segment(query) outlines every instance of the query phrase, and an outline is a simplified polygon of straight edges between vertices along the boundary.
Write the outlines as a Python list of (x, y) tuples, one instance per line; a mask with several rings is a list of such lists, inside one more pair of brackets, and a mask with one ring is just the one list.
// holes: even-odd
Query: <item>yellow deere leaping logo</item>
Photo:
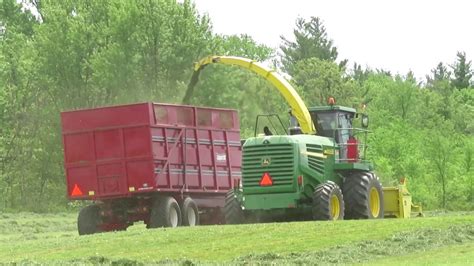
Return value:
[(266, 157), (262, 158), (262, 160), (261, 165), (263, 166), (267, 166), (271, 164), (271, 159), (267, 157)]

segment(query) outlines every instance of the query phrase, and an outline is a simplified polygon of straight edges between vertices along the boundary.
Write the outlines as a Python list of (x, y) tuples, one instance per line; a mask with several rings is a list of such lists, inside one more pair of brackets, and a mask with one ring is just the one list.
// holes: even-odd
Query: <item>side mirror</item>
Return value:
[(361, 124), (363, 128), (367, 128), (369, 124), (369, 118), (367, 114), (361, 114)]

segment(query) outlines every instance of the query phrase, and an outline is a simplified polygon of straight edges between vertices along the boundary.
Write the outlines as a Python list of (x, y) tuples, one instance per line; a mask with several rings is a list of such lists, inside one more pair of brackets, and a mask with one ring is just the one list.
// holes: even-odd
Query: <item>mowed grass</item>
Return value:
[(464, 244), (451, 245), (422, 252), (423, 248), (420, 248), (421, 251), (411, 253), (404, 255), (403, 253), (399, 256), (393, 256), (379, 260), (372, 261), (370, 265), (398, 265), (402, 264), (407, 265), (474, 265), (474, 242), (472, 241)]
[[(474, 265), (474, 214), (407, 219), (394, 219), (324, 222), (303, 222), (260, 224), (203, 226), (188, 228), (161, 229), (147, 230), (143, 224), (130, 227), (127, 231), (107, 233), (79, 237), (76, 230), (76, 214), (2, 214), (0, 216), (0, 263), (18, 262), (51, 264), (76, 263), (135, 264), (146, 263), (201, 263), (236, 264), (247, 263), (251, 264), (268, 263), (284, 264), (293, 263), (313, 264), (311, 262), (330, 263), (349, 263), (404, 264), (425, 257), (429, 264), (446, 261), (445, 256), (463, 256), (456, 262)], [(447, 254), (436, 257), (441, 251)], [(420, 259), (419, 263), (424, 263), (426, 259)]]

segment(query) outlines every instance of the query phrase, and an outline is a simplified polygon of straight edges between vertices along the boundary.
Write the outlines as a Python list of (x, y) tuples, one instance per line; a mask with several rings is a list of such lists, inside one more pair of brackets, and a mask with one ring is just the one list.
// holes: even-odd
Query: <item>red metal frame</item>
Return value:
[[(65, 112), (61, 114), (62, 123), (65, 167), (67, 182), (67, 194), (70, 199), (105, 200), (139, 197), (149, 197), (157, 193), (165, 193), (178, 197), (191, 196), (202, 207), (219, 207), (223, 205), (225, 193), (233, 186), (233, 179), (240, 179), (241, 159), (240, 135), (238, 116), (236, 110), (153, 103), (133, 104)], [(84, 194), (79, 196), (71, 196), (72, 189), (77, 185)]]

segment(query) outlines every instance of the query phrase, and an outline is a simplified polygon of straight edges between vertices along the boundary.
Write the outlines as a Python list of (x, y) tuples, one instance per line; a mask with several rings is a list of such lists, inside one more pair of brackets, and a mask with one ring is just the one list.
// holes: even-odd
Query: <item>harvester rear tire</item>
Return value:
[(242, 210), (241, 206), (233, 190), (232, 189), (227, 192), (226, 196), (224, 209), (224, 213), (226, 224), (239, 224), (243, 223), (244, 219), (244, 214)]
[(341, 190), (337, 184), (331, 181), (326, 182), (321, 184), (316, 187), (313, 194), (312, 216), (314, 220), (342, 220), (344, 217), (344, 202), (343, 195)]
[(79, 235), (85, 235), (99, 233), (103, 231), (99, 228), (101, 222), (100, 211), (100, 210), (99, 206), (95, 205), (90, 205), (83, 208), (79, 213), (77, 222)]
[(176, 200), (172, 197), (166, 196), (168, 197), (159, 197), (155, 199), (153, 203), (149, 221), (148, 228), (171, 227), (176, 227), (181, 225), (182, 219), (181, 213), (179, 205)]
[(345, 177), (343, 184), (343, 193), (345, 201), (345, 219), (372, 219), (383, 218), (384, 212), (383, 189), (376, 175), (370, 172), (357, 172)]
[(194, 226), (199, 225), (200, 222), (199, 215), (198, 207), (194, 200), (191, 199), (193, 198), (187, 197), (184, 201), (182, 205), (182, 222), (184, 226)]

